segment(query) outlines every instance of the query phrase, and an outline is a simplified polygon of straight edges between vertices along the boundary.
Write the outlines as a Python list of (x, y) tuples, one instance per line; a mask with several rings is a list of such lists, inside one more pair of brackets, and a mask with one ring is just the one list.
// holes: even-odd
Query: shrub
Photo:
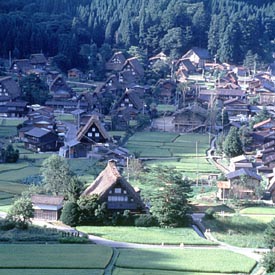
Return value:
[(4, 219), (6, 220), (1, 220), (0, 225), (0, 229), (6, 231), (10, 230), (16, 227), (16, 222), (12, 220), (8, 219)]
[(63, 237), (59, 239), (59, 242), (65, 244), (85, 244), (90, 243), (90, 240), (86, 236), (84, 237)]
[(147, 227), (156, 226), (157, 224), (157, 220), (152, 215), (148, 214), (143, 214), (139, 215), (139, 217), (135, 219), (135, 226), (142, 227)]
[(62, 222), (70, 226), (75, 226), (78, 224), (79, 220), (79, 208), (77, 204), (78, 203), (71, 202), (67, 202), (64, 206), (62, 212), (62, 213), (60, 218)]
[(275, 253), (273, 252), (268, 252), (264, 257), (263, 261), (263, 265), (266, 269), (267, 272), (275, 272)]
[(208, 219), (214, 219), (215, 217), (214, 218), (215, 210), (211, 207), (207, 209), (206, 208), (205, 214), (205, 218)]

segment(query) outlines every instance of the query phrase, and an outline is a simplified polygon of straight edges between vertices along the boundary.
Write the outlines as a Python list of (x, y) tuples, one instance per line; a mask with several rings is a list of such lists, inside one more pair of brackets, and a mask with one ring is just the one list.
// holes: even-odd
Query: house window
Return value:
[(93, 126), (92, 131), (93, 132), (97, 131), (96, 130)]
[(127, 191), (125, 190), (122, 192), (125, 194), (127, 194)]
[(99, 137), (100, 136), (99, 133), (95, 133), (95, 137)]
[(108, 196), (108, 201), (111, 202), (128, 202), (128, 197), (126, 196)]
[(121, 103), (121, 107), (124, 107), (126, 105), (123, 103)]
[(116, 194), (120, 194), (122, 190), (120, 189), (122, 188), (115, 188), (114, 191)]
[(93, 133), (89, 132), (88, 133), (88, 137), (92, 137), (93, 135)]
[(125, 98), (125, 102), (129, 102), (129, 98)]
[(133, 107), (133, 103), (132, 105), (130, 102), (129, 107)]

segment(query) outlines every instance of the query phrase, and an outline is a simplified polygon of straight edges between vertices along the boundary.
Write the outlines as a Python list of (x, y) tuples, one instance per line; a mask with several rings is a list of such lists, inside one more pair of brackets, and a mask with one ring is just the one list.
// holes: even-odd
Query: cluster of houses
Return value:
[[(106, 81), (99, 83), (79, 83), (78, 89), (74, 89), (73, 85), (84, 78), (84, 74), (79, 70), (74, 68), (69, 71), (66, 77), (51, 67), (50, 62), (43, 54), (34, 54), (27, 59), (13, 61), (9, 70), (10, 76), (0, 77), (0, 115), (10, 117), (27, 117), (19, 131), (19, 136), (27, 148), (37, 152), (58, 151), (60, 155), (68, 158), (104, 156), (106, 160), (113, 158), (126, 159), (128, 155), (128, 151), (115, 145), (114, 139), (108, 134), (108, 130), (128, 130), (132, 120), (137, 120), (140, 115), (147, 116), (151, 119), (151, 129), (184, 133), (209, 131), (216, 133), (223, 130), (225, 126), (232, 125), (239, 128), (244, 125), (256, 114), (260, 111), (263, 105), (274, 105), (275, 99), (274, 71), (262, 72), (252, 72), (247, 68), (214, 62), (206, 49), (193, 48), (177, 60), (172, 60), (162, 52), (148, 59), (148, 64), (141, 63), (138, 58), (134, 57), (127, 58), (122, 52), (115, 52), (106, 65)], [(228, 180), (224, 182), (218, 182), (219, 198), (226, 198), (236, 181), (244, 177), (249, 178), (253, 184), (260, 184), (263, 173), (268, 179), (269, 184), (268, 189), (272, 195), (275, 188), (275, 123), (272, 118), (254, 125), (252, 135), (257, 154), (249, 159), (231, 159), (232, 164), (226, 175)], [(28, 102), (22, 101), (20, 87), (15, 79), (29, 74), (35, 74), (44, 80), (48, 85), (51, 98), (45, 102), (45, 106), (28, 106)], [(170, 73), (164, 78), (159, 80), (152, 86), (145, 83), (147, 70), (153, 70), (161, 61), (169, 67)], [(53, 114), (54, 112), (71, 113), (75, 119), (75, 123), (59, 123)], [(161, 112), (161, 117), (157, 118), (156, 104), (174, 105), (175, 111)], [(240, 197), (245, 198), (254, 196), (252, 189), (239, 190)], [(217, 123), (217, 116), (222, 113), (222, 120)], [(225, 112), (228, 116), (228, 121), (224, 121), (223, 116)], [(159, 118), (163, 123), (154, 123)], [(100, 190), (104, 187), (99, 187), (94, 190)], [(125, 189), (127, 193), (132, 191)]]

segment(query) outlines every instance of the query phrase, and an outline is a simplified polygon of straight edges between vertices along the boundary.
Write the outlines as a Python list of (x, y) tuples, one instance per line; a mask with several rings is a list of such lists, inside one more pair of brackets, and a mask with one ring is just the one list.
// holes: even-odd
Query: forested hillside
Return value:
[(8, 57), (10, 51), (13, 57), (19, 58), (28, 57), (29, 53), (42, 52), (49, 56), (61, 55), (69, 60), (68, 66), (74, 66), (85, 67), (86, 58), (96, 47), (100, 48), (104, 43), (104, 47), (121, 48), (127, 49), (131, 46), (138, 46), (149, 56), (162, 51), (174, 57), (178, 57), (193, 46), (208, 48), (213, 56), (216, 56), (217, 60), (238, 63), (242, 63), (247, 53), (257, 55), (259, 60), (267, 62), (271, 59), (271, 54), (274, 49), (275, 33), (275, 4), (273, 0), (159, 0), (40, 0), (33, 0), (31, 4), (29, 0), (11, 0), (0, 2), (0, 56)]

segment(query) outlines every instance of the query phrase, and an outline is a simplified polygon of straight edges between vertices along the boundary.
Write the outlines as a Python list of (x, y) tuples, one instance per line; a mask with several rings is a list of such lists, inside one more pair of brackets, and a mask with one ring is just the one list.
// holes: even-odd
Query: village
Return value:
[[(194, 47), (176, 60), (172, 60), (162, 52), (145, 61), (137, 56), (131, 56), (121, 51), (114, 52), (105, 65), (105, 81), (94, 81), (94, 71), (85, 74), (75, 67), (63, 75), (43, 53), (32, 54), (29, 59), (7, 60), (1, 71), (3, 75), (0, 79), (0, 112), (3, 128), (10, 122), (16, 123), (16, 132), (7, 135), (1, 139), (3, 149), (8, 150), (6, 146), (13, 145), (20, 155), (19, 159), (28, 160), (29, 153), (38, 157), (68, 161), (81, 160), (82, 166), (93, 161), (100, 163), (92, 181), (90, 176), (81, 195), (82, 197), (97, 196), (100, 203), (106, 203), (106, 209), (100, 209), (97, 213), (117, 213), (116, 220), (117, 224), (123, 213), (137, 213), (147, 215), (153, 207), (150, 202), (150, 191), (143, 195), (143, 185), (135, 186), (137, 178), (148, 165), (152, 169), (163, 164), (180, 176), (182, 181), (188, 180), (188, 184), (200, 193), (192, 202), (194, 213), (203, 213), (210, 216), (230, 215), (231, 206), (239, 207), (252, 206), (267, 207), (268, 211), (272, 211), (275, 200), (275, 120), (274, 116), (275, 88), (275, 62), (263, 69), (258, 69), (256, 63), (246, 67), (217, 62), (206, 49)], [(51, 186), (50, 192), (44, 194), (32, 192), (30, 197), (34, 211), (33, 220), (58, 221), (62, 215), (62, 209), (68, 198), (59, 190)], [(43, 103), (27, 101), (26, 91), (41, 92), (36, 83), (43, 82), (49, 91)], [(193, 223), (205, 237), (211, 228), (207, 222), (203, 223), (192, 214)], [(66, 223), (74, 227), (79, 224), (72, 221), (69, 213)], [(192, 169), (187, 173), (185, 163), (189, 158)], [(43, 162), (42, 167), (50, 167), (50, 163)], [(8, 193), (0, 186), (0, 193)], [(186, 149), (191, 155), (186, 158)], [(81, 175), (86, 179), (85, 170)], [(94, 224), (102, 222), (97, 219)], [(2, 165), (5, 161), (2, 154)], [(49, 182), (56, 180), (52, 177)]]

